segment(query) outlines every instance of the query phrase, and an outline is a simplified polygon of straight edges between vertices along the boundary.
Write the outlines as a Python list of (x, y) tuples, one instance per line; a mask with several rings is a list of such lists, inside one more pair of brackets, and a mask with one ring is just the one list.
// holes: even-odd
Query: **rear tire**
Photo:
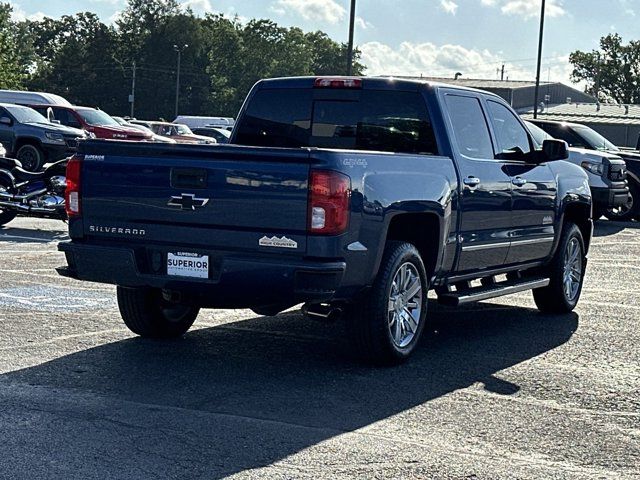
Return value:
[[(0, 207), (0, 226), (4, 225), (16, 218), (17, 214), (16, 212), (10, 210), (6, 210)], [(3, 176), (0, 179), (0, 191), (5, 192), (9, 192), (9, 180)]]
[(9, 211), (1, 210), (0, 208), (0, 226), (3, 226), (15, 219), (17, 215), (17, 213)]
[(21, 146), (16, 153), (16, 159), (20, 161), (22, 165), (22, 168), (28, 171), (35, 172), (40, 171), (45, 162), (45, 154), (38, 146), (31, 144), (26, 144)]
[(366, 362), (381, 365), (389, 365), (398, 364), (406, 360), (414, 351), (425, 327), (427, 306), (428, 282), (424, 265), (419, 253), (415, 246), (409, 243), (393, 241), (386, 246), (379, 272), (372, 287), (362, 300), (348, 308), (345, 317), (348, 334), (358, 356)]
[(605, 214), (606, 218), (612, 221), (630, 221), (639, 216), (640, 212), (640, 188), (635, 182), (629, 182), (629, 202), (622, 206), (607, 209), (604, 214)]
[(551, 262), (541, 273), (551, 279), (550, 284), (546, 287), (533, 290), (534, 300), (539, 310), (545, 313), (564, 314), (573, 311), (579, 300), (583, 286), (586, 263), (584, 240), (580, 230), (574, 223), (568, 223), (563, 230), (556, 254)]
[(165, 300), (160, 289), (146, 288), (129, 288), (117, 286), (117, 299), (120, 312), (126, 326), (134, 333), (144, 338), (163, 339), (178, 338), (185, 334), (193, 324), (199, 312), (199, 308), (191, 306), (169, 302)]

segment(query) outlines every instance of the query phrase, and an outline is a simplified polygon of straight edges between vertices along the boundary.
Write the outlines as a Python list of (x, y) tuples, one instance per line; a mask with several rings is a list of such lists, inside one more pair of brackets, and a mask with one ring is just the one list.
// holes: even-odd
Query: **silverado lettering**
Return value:
[(145, 230), (128, 228), (118, 227), (98, 226), (90, 225), (89, 228), (89, 232), (94, 233), (105, 233), (125, 235), (143, 236), (147, 234)]

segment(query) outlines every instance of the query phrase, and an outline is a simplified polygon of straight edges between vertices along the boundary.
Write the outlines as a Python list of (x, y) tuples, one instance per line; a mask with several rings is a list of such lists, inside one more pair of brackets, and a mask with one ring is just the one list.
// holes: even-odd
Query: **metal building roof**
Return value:
[[(564, 104), (548, 107), (537, 115), (539, 119), (568, 122), (581, 123), (591, 123), (625, 125), (640, 125), (640, 105), (628, 105), (592, 104), (572, 103), (570, 104)], [(528, 112), (522, 117), (527, 118), (532, 118), (532, 112)]]
[[(535, 81), (500, 80), (484, 79), (474, 79), (461, 77), (457, 79), (440, 77), (420, 76), (422, 77), (412, 76), (394, 76), (394, 78), (410, 79), (441, 83), (479, 89), (499, 88), (502, 89), (514, 89), (530, 87), (535, 87)], [(554, 84), (552, 82), (541, 82), (541, 86)]]

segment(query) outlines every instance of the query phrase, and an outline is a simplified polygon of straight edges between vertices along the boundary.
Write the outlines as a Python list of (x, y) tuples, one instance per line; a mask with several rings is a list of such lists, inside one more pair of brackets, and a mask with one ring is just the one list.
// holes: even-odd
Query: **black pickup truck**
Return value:
[(402, 362), (414, 350), (427, 322), (427, 292), (434, 289), (440, 302), (452, 306), (532, 289), (536, 303), (543, 312), (566, 313), (575, 307), (580, 296), (592, 232), (591, 199), (586, 173), (567, 161), (567, 143), (548, 139), (538, 151), (521, 119), (498, 97), (484, 92), (424, 82), (373, 78), (291, 78), (260, 81), (251, 91), (241, 111), (229, 146), (135, 144), (93, 140), (82, 143), (79, 154), (68, 163), (66, 195), (71, 242), (59, 244), (68, 262), (58, 273), (77, 279), (116, 284), (119, 307), (126, 325), (138, 335), (155, 338), (179, 337), (189, 329), (201, 308), (250, 308), (259, 314), (272, 315), (301, 303), (307, 315), (343, 320), (358, 352), (372, 363)]

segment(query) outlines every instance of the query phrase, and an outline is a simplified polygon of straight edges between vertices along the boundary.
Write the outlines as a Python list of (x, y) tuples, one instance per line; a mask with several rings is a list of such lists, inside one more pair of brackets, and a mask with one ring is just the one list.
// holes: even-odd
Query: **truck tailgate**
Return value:
[[(267, 149), (232, 146), (177, 146), (154, 145), (141, 146), (124, 143), (89, 142), (83, 149), (85, 155), (82, 168), (82, 212), (85, 236), (114, 237), (135, 240), (137, 235), (126, 233), (144, 231), (137, 238), (146, 242), (200, 246), (210, 248), (302, 252), (306, 251), (306, 240), (309, 164), (309, 152), (301, 149)], [(260, 244), (265, 237), (287, 238), (277, 246)]]

